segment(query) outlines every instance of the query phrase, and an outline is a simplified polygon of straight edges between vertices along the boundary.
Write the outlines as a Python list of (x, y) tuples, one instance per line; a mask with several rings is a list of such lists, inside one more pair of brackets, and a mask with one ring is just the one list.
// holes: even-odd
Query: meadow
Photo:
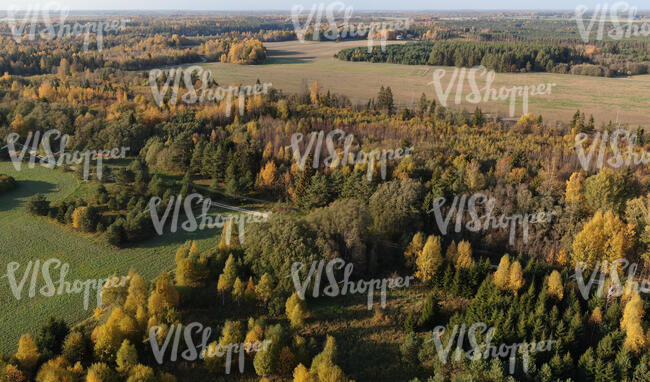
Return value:
[[(70, 228), (43, 217), (37, 217), (27, 212), (26, 203), (33, 194), (42, 193), (52, 202), (82, 193), (89, 183), (78, 182), (73, 174), (37, 166), (31, 169), (24, 166), (17, 172), (10, 162), (0, 162), (0, 173), (14, 177), (18, 183), (17, 188), (0, 196), (0, 283), (0, 303), (4, 312), (0, 330), (0, 351), (10, 353), (15, 351), (20, 334), (28, 332), (34, 334), (40, 325), (51, 316), (65, 319), (69, 324), (73, 324), (92, 315), (95, 299), (91, 297), (88, 310), (83, 309), (83, 294), (66, 294), (44, 297), (37, 293), (32, 299), (27, 296), (28, 286), (24, 288), (21, 300), (17, 300), (12, 293), (6, 275), (7, 264), (12, 260), (20, 264), (17, 274), (18, 283), (29, 260), (56, 258), (71, 265), (66, 281), (106, 278), (111, 274), (125, 275), (133, 268), (149, 280), (164, 271), (170, 271), (175, 268), (174, 255), (177, 248), (187, 240), (196, 240), (201, 251), (216, 246), (220, 237), (220, 231), (216, 229), (192, 232), (179, 231), (175, 233), (169, 233), (123, 249), (118, 249), (103, 243), (99, 236), (75, 232)], [(53, 281), (59, 280), (58, 271), (52, 271)], [(43, 285), (43, 278), (39, 275), (37, 289)]]
[[(324, 90), (348, 96), (353, 103), (366, 104), (369, 98), (376, 98), (380, 86), (391, 86), (396, 105), (413, 107), (424, 92), (429, 100), (436, 98), (436, 92), (432, 82), (434, 69), (444, 69), (446, 73), (441, 80), (442, 89), (446, 90), (455, 68), (427, 66), (358, 62), (346, 62), (335, 59), (333, 55), (341, 49), (357, 46), (365, 50), (367, 41), (352, 41), (340, 42), (289, 41), (264, 43), (270, 57), (264, 65), (241, 65), (225, 63), (206, 63), (200, 65), (210, 69), (218, 82), (222, 84), (241, 83), (245, 85), (254, 83), (258, 79), (262, 82), (271, 82), (274, 88), (287, 92), (300, 92), (316, 79)], [(647, 123), (647, 109), (650, 104), (650, 75), (642, 75), (625, 78), (610, 78), (544, 73), (497, 73), (491, 88), (522, 86), (555, 83), (551, 94), (529, 97), (529, 112), (543, 115), (545, 120), (567, 122), (578, 108), (588, 115), (593, 114), (597, 124), (609, 121), (641, 125)], [(471, 93), (470, 85), (466, 80), (461, 92), (463, 101), (461, 105), (472, 111), (478, 106), (487, 112), (498, 112), (505, 116), (509, 113), (509, 100), (490, 101), (476, 105), (467, 103), (464, 96)], [(449, 107), (455, 108), (456, 84), (453, 84), (447, 103)], [(522, 114), (521, 96), (516, 102), (515, 117)], [(476, 78), (479, 88), (483, 86), (483, 79)]]

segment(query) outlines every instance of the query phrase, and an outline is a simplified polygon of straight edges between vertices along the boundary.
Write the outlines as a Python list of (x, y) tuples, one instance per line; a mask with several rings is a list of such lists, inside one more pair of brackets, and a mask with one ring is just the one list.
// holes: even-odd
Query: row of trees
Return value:
[(348, 61), (384, 62), (415, 65), (436, 65), (464, 67), (472, 67), (481, 65), (499, 72), (550, 72), (559, 64), (578, 64), (589, 61), (577, 48), (537, 43), (474, 42), (468, 41), (441, 41), (434, 43), (414, 43), (388, 46), (385, 50), (381, 49), (373, 49), (369, 52), (360, 48), (348, 48), (337, 53), (335, 57)]

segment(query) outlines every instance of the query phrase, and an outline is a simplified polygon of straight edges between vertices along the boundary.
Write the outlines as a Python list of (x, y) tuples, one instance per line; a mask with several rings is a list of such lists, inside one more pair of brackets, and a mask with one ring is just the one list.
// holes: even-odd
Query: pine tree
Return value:
[(385, 105), (388, 115), (392, 115), (394, 111), (394, 107), (393, 96), (392, 91), (390, 87), (387, 87), (385, 91)]
[(426, 112), (429, 104), (427, 99), (425, 93), (422, 93), (420, 99), (418, 103), (418, 117), (422, 118)]

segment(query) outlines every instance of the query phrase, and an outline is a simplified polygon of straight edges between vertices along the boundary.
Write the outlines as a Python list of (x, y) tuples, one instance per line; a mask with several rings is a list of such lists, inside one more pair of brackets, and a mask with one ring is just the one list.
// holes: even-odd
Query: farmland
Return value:
[[(358, 46), (365, 50), (367, 43), (363, 41), (331, 42), (289, 41), (265, 43), (270, 57), (265, 65), (247, 66), (225, 63), (206, 63), (201, 66), (211, 69), (218, 82), (226, 84), (237, 82), (249, 85), (259, 79), (263, 82), (271, 82), (274, 88), (287, 92), (299, 92), (316, 79), (324, 90), (348, 96), (353, 103), (366, 104), (369, 98), (376, 97), (380, 86), (391, 86), (396, 105), (413, 106), (423, 92), (431, 99), (436, 98), (436, 91), (431, 83), (434, 69), (443, 69), (447, 72), (441, 79), (442, 90), (446, 90), (455, 68), (359, 62), (346, 62), (335, 59), (333, 55), (341, 49)], [(647, 108), (650, 103), (650, 75), (642, 75), (625, 78), (608, 78), (546, 73), (497, 73), (492, 88), (522, 86), (555, 83), (551, 95), (529, 97), (529, 113), (542, 114), (546, 121), (561, 121), (566, 123), (578, 108), (588, 115), (593, 114), (596, 121), (616, 121), (635, 125), (647, 123)], [(465, 102), (465, 96), (472, 91), (466, 80), (462, 89), (462, 106), (472, 111), (477, 106), (488, 112), (498, 111), (506, 117), (509, 109), (509, 100), (490, 101), (476, 105)], [(449, 107), (455, 107), (456, 85), (454, 85), (448, 100)], [(522, 114), (521, 98), (517, 99), (515, 116)], [(484, 86), (477, 77), (479, 87)]]

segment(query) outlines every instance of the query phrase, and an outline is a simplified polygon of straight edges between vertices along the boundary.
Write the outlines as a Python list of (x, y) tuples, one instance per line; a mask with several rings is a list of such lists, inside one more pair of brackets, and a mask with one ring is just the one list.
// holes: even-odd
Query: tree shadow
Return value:
[(188, 241), (207, 239), (207, 238), (214, 237), (217, 241), (220, 236), (221, 230), (220, 228), (208, 228), (201, 230), (197, 230), (193, 232), (188, 232), (182, 229), (179, 221), (179, 226), (177, 232), (170, 232), (169, 228), (165, 227), (162, 235), (158, 235), (155, 231), (153, 237), (144, 241), (123, 247), (123, 248), (136, 249), (150, 249), (173, 244), (181, 245)]
[(289, 64), (297, 64), (313, 62), (316, 57), (314, 56), (305, 56), (301, 57), (268, 57), (266, 64), (282, 64), (284, 65)]
[(313, 56), (305, 56), (301, 54), (303, 53), (298, 51), (284, 50), (274, 50), (272, 49), (268, 51), (268, 56), (266, 64), (294, 64), (307, 63), (312, 61), (317, 57)]
[(16, 180), (17, 184), (16, 188), (1, 195), (0, 198), (0, 212), (6, 211), (20, 207), (25, 203), (25, 199), (38, 193), (47, 194), (55, 191), (56, 185), (52, 183), (42, 181), (26, 180)]

